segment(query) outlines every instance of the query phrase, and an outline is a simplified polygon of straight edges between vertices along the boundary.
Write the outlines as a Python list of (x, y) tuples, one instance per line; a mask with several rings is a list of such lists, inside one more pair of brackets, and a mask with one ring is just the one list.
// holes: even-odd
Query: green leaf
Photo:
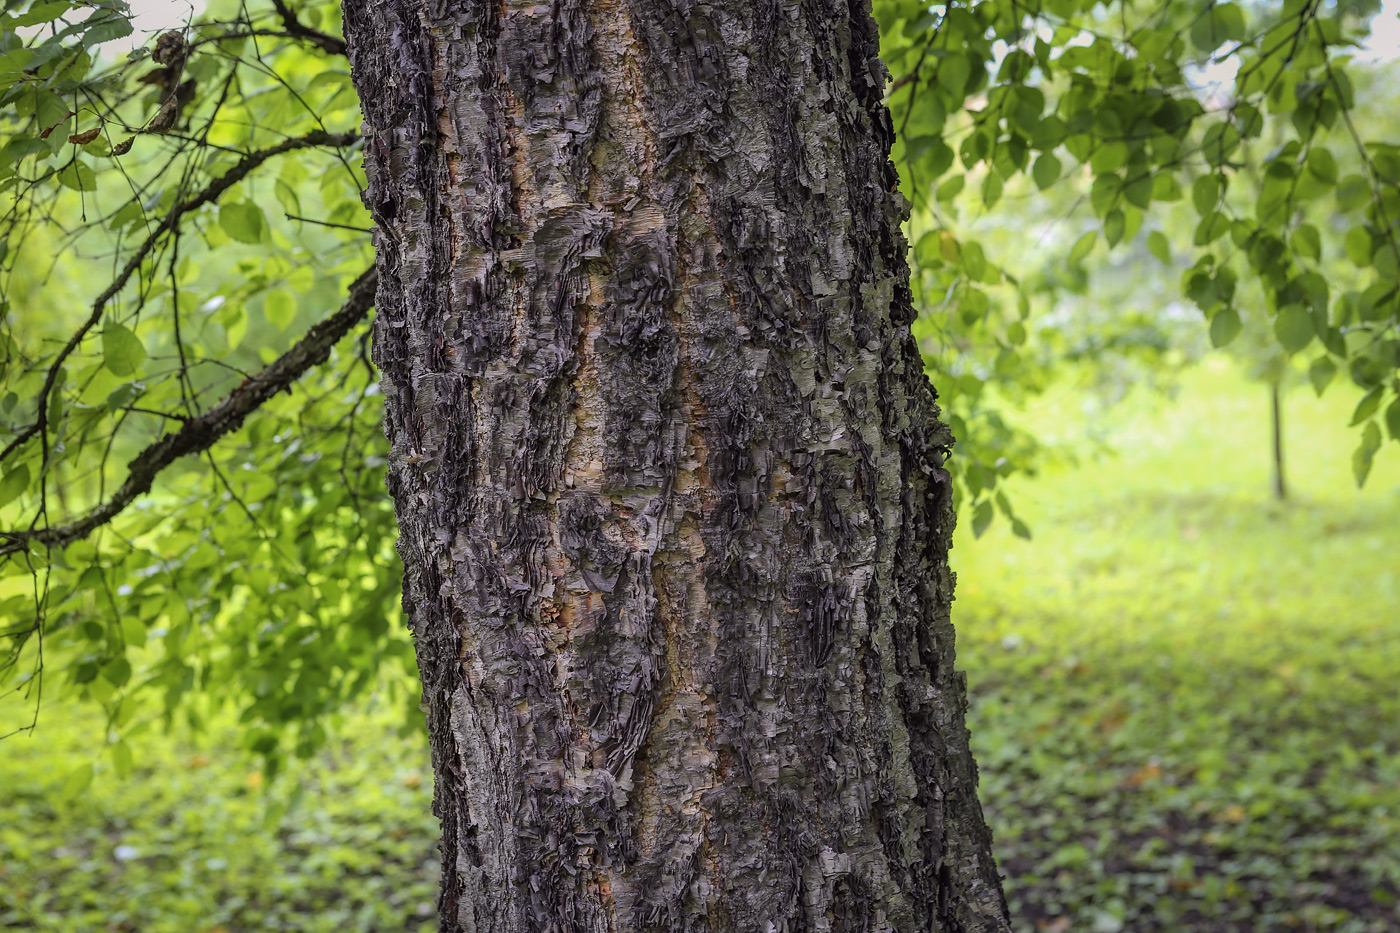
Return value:
[(1125, 182), (1123, 193), (1126, 200), (1136, 207), (1144, 209), (1150, 207), (1153, 195), (1154, 183), (1153, 179), (1145, 173), (1134, 175), (1130, 169), (1130, 178)]
[(147, 640), (146, 627), (142, 620), (132, 615), (127, 615), (122, 618), (121, 626), (125, 644), (129, 647), (139, 648), (145, 645)]
[(95, 45), (128, 36), (134, 31), (127, 17), (115, 11), (108, 17), (101, 17), (102, 10), (100, 9), (82, 23), (83, 42), (88, 45)]
[(1400, 278), (1400, 261), (1397, 257), (1397, 246), (1395, 240), (1383, 235), (1377, 239), (1376, 248), (1372, 256), (1373, 264), (1378, 274), (1385, 279), (1393, 281)]
[(1108, 142), (1100, 146), (1091, 157), (1090, 162), (1091, 169), (1096, 175), (1100, 175), (1114, 172), (1126, 163), (1129, 153), (1127, 145), (1121, 142)]
[(1364, 268), (1371, 265), (1374, 253), (1374, 241), (1370, 233), (1365, 227), (1355, 226), (1348, 230), (1344, 238), (1344, 249), (1351, 262), (1359, 268)]
[(965, 167), (970, 169), (986, 158), (991, 146), (991, 140), (987, 131), (972, 133), (965, 138), (959, 148), (959, 154)]
[(1292, 239), (1292, 244), (1295, 252), (1314, 260), (1321, 260), (1321, 237), (1316, 227), (1310, 224), (1304, 223), (1295, 230)]
[(1151, 181), (1151, 196), (1153, 200), (1165, 202), (1173, 202), (1183, 199), (1183, 194), (1180, 184), (1173, 176), (1164, 173), (1155, 175)]
[(0, 89), (7, 88), (15, 84), (25, 77), (24, 70), (35, 54), (30, 48), (19, 47), (9, 50), (0, 56)]
[(1218, 239), (1229, 231), (1230, 220), (1223, 212), (1210, 212), (1202, 217), (1193, 234), (1193, 244), (1197, 246), (1206, 246)]
[(1400, 397), (1396, 397), (1387, 407), (1384, 414), (1384, 418), (1388, 433), (1392, 440), (1400, 441)]
[(1170, 243), (1164, 233), (1159, 230), (1151, 230), (1147, 237), (1147, 246), (1152, 255), (1165, 265), (1171, 265)]
[(915, 161), (923, 155), (936, 143), (940, 142), (940, 136), (933, 134), (924, 134), (926, 135), (911, 136), (905, 139), (905, 156), (910, 162)]
[(917, 267), (930, 267), (939, 264), (942, 260), (939, 250), (940, 239), (939, 231), (931, 230), (924, 233), (917, 242), (912, 251), (914, 255), (913, 262)]
[(1336, 199), (1338, 208), (1342, 211), (1350, 211), (1355, 209), (1371, 199), (1371, 191), (1369, 183), (1363, 175), (1357, 174), (1351, 174), (1339, 179), (1336, 190)]
[(1034, 164), (1032, 172), (1033, 178), (1038, 188), (1044, 190), (1053, 184), (1059, 179), (1062, 167), (1058, 157), (1048, 152), (1041, 155)]
[(219, 224), (229, 236), (236, 241), (255, 244), (260, 243), (267, 228), (266, 220), (262, 210), (257, 204), (246, 201), (222, 204), (219, 211)]
[(1320, 397), (1333, 379), (1338, 369), (1335, 363), (1328, 356), (1323, 356), (1314, 361), (1309, 368), (1308, 376), (1317, 396)]
[(1104, 220), (1104, 232), (1105, 238), (1110, 248), (1116, 246), (1122, 239), (1125, 226), (1125, 215), (1121, 209), (1114, 209), (1107, 214)]
[(985, 292), (978, 289), (969, 287), (962, 290), (959, 303), (959, 316), (964, 323), (970, 325), (977, 323), (986, 315), (989, 304), (989, 300)]
[(110, 321), (105, 325), (102, 336), (104, 363), (109, 371), (115, 375), (124, 377), (134, 374), (145, 361), (147, 354), (144, 346), (139, 339), (130, 329), (115, 321)]
[(220, 310), (218, 317), (218, 322), (224, 329), (228, 345), (231, 349), (239, 346), (247, 332), (247, 315), (246, 310), (241, 303), (230, 303)]
[(353, 82), (348, 71), (327, 68), (319, 71), (307, 86), (308, 90), (326, 86), (334, 87), (338, 89), (353, 88)]
[(937, 232), (939, 254), (946, 263), (957, 263), (960, 258), (960, 246), (954, 234), (947, 230), (941, 230)]
[(1225, 164), (1240, 142), (1240, 135), (1237, 129), (1230, 124), (1218, 123), (1208, 128), (1203, 137), (1201, 150), (1208, 163), (1217, 167)]
[(1068, 262), (1072, 264), (1077, 264), (1087, 257), (1094, 248), (1098, 235), (1098, 231), (1090, 231), (1080, 237), (1076, 242), (1069, 253)]
[(1363, 487), (1371, 469), (1375, 455), (1381, 445), (1381, 433), (1378, 425), (1373, 421), (1367, 424), (1363, 432), (1362, 440), (1357, 449), (1353, 452), (1352, 459), (1353, 472), (1358, 488)]
[(136, 200), (132, 200), (115, 212), (108, 222), (108, 229), (117, 230), (142, 218), (144, 213), (142, 204)]
[(1200, 177), (1192, 185), (1192, 201), (1198, 213), (1204, 216), (1215, 211), (1223, 188), (1220, 176), (1213, 174)]
[(972, 525), (975, 538), (980, 538), (989, 527), (994, 517), (993, 502), (989, 499), (985, 499), (974, 508)]
[(46, 141), (34, 137), (24, 136), (14, 136), (0, 151), (0, 165), (7, 165), (18, 162), (32, 155), (39, 153), (50, 155), (52, 151)]
[(23, 493), (27, 488), (29, 481), (29, 470), (27, 464), (20, 464), (4, 474), (3, 478), (0, 478), (0, 507), (7, 505)]
[(1241, 318), (1237, 310), (1232, 306), (1227, 305), (1219, 310), (1212, 318), (1210, 324), (1210, 336), (1213, 347), (1220, 348), (1227, 346), (1240, 332), (1242, 328)]
[(59, 2), (37, 3), (26, 12), (15, 17), (7, 26), (18, 27), (32, 26), (53, 21), (73, 8), (76, 4), (63, 0)]
[(133, 756), (129, 745), (123, 740), (119, 739), (109, 747), (115, 772), (118, 777), (124, 780), (130, 775), (133, 763)]
[(961, 243), (961, 266), (971, 280), (981, 281), (987, 265), (983, 248), (978, 241), (969, 240)]
[(113, 686), (125, 686), (127, 681), (132, 678), (132, 664), (123, 657), (117, 657), (102, 666), (102, 676)]
[(97, 190), (96, 178), (92, 169), (81, 161), (73, 160), (56, 175), (59, 182), (66, 187), (84, 192)]
[(1338, 179), (1338, 166), (1335, 158), (1328, 148), (1321, 146), (1315, 146), (1309, 153), (1306, 164), (1309, 172), (1319, 180), (1329, 185), (1335, 184)]
[(1275, 334), (1280, 343), (1287, 352), (1291, 354), (1303, 349), (1314, 338), (1314, 326), (1310, 315), (1302, 306), (1294, 304), (1286, 306), (1280, 310), (1274, 326)]
[(1400, 182), (1400, 147), (1393, 145), (1386, 145), (1376, 144), (1369, 147), (1372, 162), (1377, 174), (1382, 180), (1394, 184)]
[(1370, 419), (1377, 412), (1383, 393), (1383, 387), (1379, 385), (1374, 387), (1365, 394), (1355, 408), (1349, 426), (1356, 426)]
[(1358, 316), (1363, 320), (1370, 321), (1377, 321), (1386, 319), (1390, 317), (1395, 306), (1395, 300), (1397, 296), (1395, 287), (1388, 287), (1387, 283), (1380, 281), (1373, 284), (1361, 293), (1357, 307)]
[(971, 67), (969, 56), (962, 53), (955, 52), (943, 57), (934, 78), (934, 83), (938, 90), (951, 99), (960, 102), (965, 95), (967, 83), (971, 73)]
[(1003, 191), (1003, 182), (999, 174), (993, 171), (987, 174), (982, 185), (982, 199), (986, 208), (991, 209), (999, 200)]
[(266, 296), (264, 306), (264, 315), (269, 322), (276, 326), (279, 330), (284, 331), (289, 327), (296, 315), (296, 300), (288, 291), (278, 289), (271, 292)]
[(114, 686), (119, 687), (123, 686), (129, 681), (132, 671), (131, 663), (124, 657), (117, 657), (102, 667), (101, 676)]
[(109, 412), (115, 412), (131, 404), (144, 390), (144, 386), (138, 382), (128, 382), (120, 386), (109, 394), (106, 400), (106, 407)]
[(1096, 177), (1090, 189), (1090, 203), (1096, 215), (1103, 216), (1118, 202), (1122, 192), (1122, 180), (1115, 174), (1110, 173)]
[[(934, 177), (940, 176), (952, 166), (955, 156), (954, 150), (939, 140), (924, 154), (920, 161), (920, 166)], [(360, 206), (354, 202), (349, 202), (351, 210)]]
[(94, 769), (91, 762), (78, 767), (69, 774), (65, 780), (60, 791), (60, 800), (69, 801), (76, 799), (91, 784), (94, 774)]
[(1245, 16), (1240, 6), (1233, 3), (1216, 3), (1208, 7), (1206, 11), (1195, 20), (1191, 27), (1190, 36), (1193, 46), (1204, 52), (1211, 52), (1228, 42), (1237, 42), (1245, 39), (1246, 29)]

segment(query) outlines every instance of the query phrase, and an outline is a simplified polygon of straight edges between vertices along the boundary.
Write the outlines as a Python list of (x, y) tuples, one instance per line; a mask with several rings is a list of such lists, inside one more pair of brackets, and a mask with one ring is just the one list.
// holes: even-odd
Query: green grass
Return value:
[[(1400, 448), (1387, 446), (1366, 491), (1356, 492), (1348, 463), (1357, 437), (1343, 426), (1356, 396), (1335, 389), (1319, 404), (1305, 388), (1288, 395), (1288, 435), (1295, 500), (1281, 507), (1268, 499), (1266, 394), (1226, 369), (1192, 372), (1178, 405), (1138, 399), (1086, 424), (1082, 395), (1067, 389), (1024, 416), (1074, 439), (1089, 426), (1120, 454), (1020, 485), (1012, 492), (1036, 539), (1023, 543), (998, 524), (979, 542), (963, 532), (954, 555), (961, 582), (955, 615), (973, 696), (972, 725), (985, 802), (1019, 929), (1029, 931), (1395, 931), (1400, 925), (1400, 527)], [(396, 737), (390, 713), (357, 713), (328, 754), (277, 779), (281, 790), (298, 779), (306, 788), (298, 804), (284, 810), (285, 793), (267, 794), (235, 728), (225, 725), (198, 737), (146, 734), (136, 740), (133, 776), (120, 781), (94, 749), (103, 725), (78, 707), (47, 708), (38, 737), (11, 738), (0, 749), (0, 928), (59, 931), (393, 931), (429, 929), (437, 870), (428, 763), (421, 740)], [(74, 769), (95, 761), (101, 769), (91, 784), (65, 801), (62, 786)]]
[[(147, 734), (133, 743), (136, 763), (126, 781), (106, 770), (76, 796), (64, 800), (64, 783), (73, 769), (93, 761), (92, 744), (103, 735), (102, 722), (70, 706), (45, 710), (38, 735), (5, 740), (0, 768), (0, 929), (82, 932), (111, 930), (150, 933), (228, 933), (235, 931), (412, 931), (436, 929), (434, 902), (438, 872), (435, 819), (431, 815), (431, 773), (423, 741), (395, 736), (395, 722), (370, 712), (356, 716), (345, 731), (351, 735), (268, 793), (255, 761), (241, 750), (242, 735), (227, 726), (194, 739)], [(291, 807), (295, 780), (305, 788)]]
[[(1191, 373), (1179, 404), (1155, 407), (1141, 400), (1109, 414), (1106, 432), (1120, 455), (1024, 484), (1016, 490), (1019, 509), (1037, 534), (1029, 545), (996, 528), (978, 542), (965, 534), (957, 545), (959, 646), (973, 694), (972, 724), (985, 804), (1020, 930), (1400, 930), (1400, 609), (1400, 472), (1395, 444), (1382, 452), (1366, 490), (1357, 492), (1349, 470), (1356, 435), (1343, 427), (1356, 397), (1335, 389), (1320, 403), (1305, 389), (1287, 395), (1285, 422), (1294, 499), (1282, 506), (1269, 499), (1267, 399), (1264, 390), (1217, 366)], [(1066, 392), (1029, 416), (1080, 430), (1079, 397)]]

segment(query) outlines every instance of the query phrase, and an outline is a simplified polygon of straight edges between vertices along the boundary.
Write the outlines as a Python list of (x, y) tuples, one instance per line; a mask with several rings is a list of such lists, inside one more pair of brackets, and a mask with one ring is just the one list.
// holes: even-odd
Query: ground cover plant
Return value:
[[(971, 723), (987, 809), (1017, 929), (1027, 931), (1383, 931), (1393, 929), (1400, 884), (1400, 703), (1393, 685), (1400, 680), (1400, 568), (1394, 558), (1400, 517), (1400, 471), (1383, 461), (1364, 491), (1346, 481), (1345, 430), (1338, 416), (1356, 401), (1334, 387), (1319, 403), (1306, 388), (1287, 395), (1295, 499), (1281, 506), (1270, 500), (1265, 389), (1213, 363), (1187, 374), (1177, 403), (1142, 392), (1096, 422), (1116, 453), (1022, 483), (1016, 493), (1034, 540), (1014, 543), (1009, 527), (958, 540), (960, 652), (972, 685)], [(326, 751), (266, 783), (232, 723), (214, 724), (198, 738), (147, 731), (129, 739), (134, 763), (126, 780), (109, 774), (64, 797), (63, 786), (90, 765), (110, 770), (110, 758), (93, 754), (93, 708), (70, 703), (49, 709), (38, 737), (17, 737), (0, 761), (0, 924), (9, 930), (428, 930), (436, 880), (428, 766), (421, 736), (391, 737), (399, 708), (358, 707), (335, 730)], [(1062, 387), (1021, 418), (1055, 417), (1062, 440), (1074, 440), (1091, 395)]]

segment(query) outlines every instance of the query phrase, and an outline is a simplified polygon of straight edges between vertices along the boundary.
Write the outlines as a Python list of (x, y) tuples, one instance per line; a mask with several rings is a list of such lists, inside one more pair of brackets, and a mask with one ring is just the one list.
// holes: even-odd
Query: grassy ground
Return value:
[[(957, 547), (959, 652), (972, 686), (974, 745), (983, 774), (983, 795), (1018, 924), (1024, 930), (1376, 931), (1400, 929), (1400, 485), (1400, 450), (1384, 451), (1366, 489), (1358, 494), (1348, 470), (1356, 435), (1343, 427), (1355, 397), (1337, 389), (1320, 403), (1304, 388), (1287, 396), (1285, 421), (1294, 497), (1286, 506), (1269, 500), (1267, 396), (1221, 367), (1192, 373), (1179, 404), (1164, 408), (1137, 402), (1111, 414), (1110, 438), (1121, 455), (1022, 486), (1016, 499), (1037, 536), (1022, 545), (1003, 529)], [(1074, 429), (1079, 396), (1059, 396), (1032, 415)]]
[[(1036, 539), (1025, 544), (996, 526), (979, 542), (964, 534), (958, 545), (960, 651), (972, 685), (974, 741), (982, 768), (983, 791), (1019, 928), (1028, 931), (1395, 931), (1400, 925), (1400, 572), (1400, 449), (1384, 450), (1368, 489), (1358, 495), (1348, 472), (1354, 436), (1343, 427), (1353, 399), (1340, 392), (1317, 404), (1306, 389), (1287, 397), (1295, 501), (1282, 507), (1268, 501), (1265, 394), (1227, 371), (1206, 368), (1189, 377), (1181, 403), (1165, 408), (1140, 400), (1096, 421), (1121, 455), (1022, 485), (1014, 493)], [(348, 723), (334, 753), (297, 773), (306, 793), (290, 810), (266, 793), (235, 732), (217, 730), (199, 740), (146, 736), (136, 747), (134, 775), (124, 782), (106, 773), (65, 802), (62, 787), (102, 730), (79, 709), (52, 707), (37, 738), (10, 738), (0, 749), (0, 928), (63, 931), (426, 931), (436, 872), (428, 770), (422, 743), (394, 737), (385, 716), (368, 712)], [(1072, 432), (1082, 427), (1081, 395), (1066, 391), (1027, 416)]]
[[(431, 774), (424, 741), (394, 736), (395, 723), (371, 712), (355, 717), (345, 731), (358, 737), (342, 742), (320, 760), (281, 778), (275, 792), (266, 794), (261, 771), (241, 749), (241, 738), (231, 727), (183, 740), (148, 735), (136, 745), (134, 771), (124, 782), (107, 771), (71, 799), (64, 800), (63, 785), (75, 767), (92, 760), (91, 744), (103, 729), (78, 709), (55, 707), (46, 711), (38, 737), (7, 739), (0, 757), (0, 929), (85, 933), (106, 930), (148, 933), (232, 933), (236, 931), (414, 931), (436, 929), (434, 902), (438, 872), (435, 819), (431, 815)], [(305, 790), (289, 808), (296, 779)]]

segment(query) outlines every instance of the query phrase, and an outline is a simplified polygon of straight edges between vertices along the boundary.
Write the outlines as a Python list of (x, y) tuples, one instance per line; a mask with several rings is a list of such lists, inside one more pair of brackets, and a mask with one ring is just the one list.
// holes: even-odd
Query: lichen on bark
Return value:
[(954, 518), (942, 463), (951, 442), (909, 330), (913, 314), (875, 28), (864, 3), (842, 0), (491, 0), (344, 0), (352, 72), (364, 103), (367, 170), (381, 272), (375, 354), (382, 371), (408, 615), (415, 630), (443, 829), (442, 929), (477, 931), (1004, 931), (1006, 911), (979, 804), (965, 723), (965, 688), (954, 666), (948, 551)]

